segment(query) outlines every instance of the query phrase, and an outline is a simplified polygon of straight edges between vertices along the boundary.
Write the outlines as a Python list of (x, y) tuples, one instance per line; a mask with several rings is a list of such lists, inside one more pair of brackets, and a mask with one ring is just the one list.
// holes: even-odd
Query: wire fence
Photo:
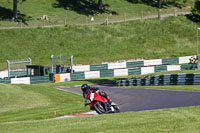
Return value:
[[(134, 15), (129, 13), (125, 13), (118, 15), (107, 14), (94, 16), (69, 16), (61, 17), (58, 19), (50, 19), (52, 18), (44, 19), (35, 19), (24, 22), (23, 20), (19, 20), (17, 23), (10, 20), (0, 20), (0, 29), (19, 28), (41, 28), (56, 27), (68, 25), (90, 25), (103, 24), (107, 25), (115, 23), (127, 22), (128, 21), (141, 20), (145, 19), (158, 18), (158, 12), (142, 11), (141, 12)], [(163, 11), (162, 10), (160, 18), (165, 17), (174, 16), (190, 14), (190, 12), (179, 12), (175, 10), (171, 10), (167, 12)]]

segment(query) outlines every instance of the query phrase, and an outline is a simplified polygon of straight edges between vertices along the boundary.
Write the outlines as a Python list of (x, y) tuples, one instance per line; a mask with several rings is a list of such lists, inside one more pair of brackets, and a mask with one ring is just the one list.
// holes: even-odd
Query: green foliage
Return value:
[(195, 3), (195, 5), (193, 9), (192, 7), (191, 14), (192, 20), (197, 21), (195, 22), (200, 22), (200, 0), (196, 0)]

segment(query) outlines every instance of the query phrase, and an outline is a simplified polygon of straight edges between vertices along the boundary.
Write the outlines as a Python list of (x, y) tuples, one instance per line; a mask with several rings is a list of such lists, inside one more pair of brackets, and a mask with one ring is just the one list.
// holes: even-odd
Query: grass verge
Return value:
[(71, 93), (59, 90), (58, 90), (54, 88), (55, 84), (49, 84), (27, 85), (10, 85), (0, 84), (0, 107), (1, 105), (0, 112), (0, 123), (5, 122), (14, 121), (31, 120), (42, 119), (46, 119), (55, 117), (53, 113), (55, 111), (57, 112), (57, 116), (63, 116), (63, 115), (75, 113), (80, 112), (86, 112), (90, 109), (85, 107), (84, 106), (84, 100), (81, 96)]
[(149, 111), (131, 112), (124, 113), (95, 116), (80, 117), (55, 120), (30, 121), (16, 122), (4, 123), (0, 123), (0, 130), (3, 132), (9, 132), (22, 133), (31, 132), (29, 133), (35, 132), (39, 133), (48, 132), (52, 133), (53, 132), (67, 132), (86, 133), (84, 132), (93, 133), (98, 133), (102, 132), (117, 133), (125, 132), (130, 133), (130, 132), (135, 133), (161, 133), (166, 132), (175, 133), (186, 133), (190, 132), (194, 133), (198, 133), (200, 129), (199, 125), (200, 119), (200, 111), (199, 113), (200, 106), (195, 106), (193, 107), (189, 107), (169, 109), (153, 110)]

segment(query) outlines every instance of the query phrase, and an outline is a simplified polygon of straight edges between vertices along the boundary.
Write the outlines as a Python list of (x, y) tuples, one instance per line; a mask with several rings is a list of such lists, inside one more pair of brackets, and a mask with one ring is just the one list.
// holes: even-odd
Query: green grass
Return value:
[[(194, 133), (199, 131), (200, 114), (199, 110), (200, 106), (186, 107), (182, 108), (164, 109), (147, 111), (133, 112), (114, 114), (96, 116), (92, 116), (72, 118), (60, 119), (51, 119), (56, 117), (52, 114), (56, 110), (58, 116), (63, 116), (63, 115), (81, 112), (85, 112), (89, 111), (89, 108), (84, 107), (83, 103), (84, 103), (82, 96), (67, 92), (55, 89), (54, 86), (72, 86), (79, 85), (85, 83), (98, 83), (115, 80), (119, 78), (109, 77), (111, 78), (106, 78), (85, 80), (73, 81), (69, 82), (31, 85), (16, 85), (0, 84), (0, 130), (2, 133), (13, 132), (17, 133), (34, 132), (40, 133), (41, 132), (110, 132), (131, 132), (152, 133), (159, 132), (157, 133), (168, 132), (178, 132), (183, 133), (192, 132)], [(175, 90), (198, 91), (200, 90), (200, 86), (170, 86), (160, 87), (160, 86), (156, 88), (162, 89)]]
[(0, 123), (0, 129), (3, 133), (9, 132), (22, 133), (31, 132), (29, 133), (35, 132), (39, 133), (50, 132), (50, 133), (57, 132), (61, 132), (84, 133), (86, 132), (91, 133), (102, 133), (100, 132), (119, 133), (124, 132), (128, 133), (132, 132), (133, 133), (161, 133), (165, 132), (174, 133), (186, 133), (190, 132), (194, 133), (198, 133), (200, 129), (199, 125), (200, 119), (200, 111), (199, 113), (200, 106), (196, 106), (194, 107), (189, 107), (170, 109), (165, 109), (148, 111), (132, 112), (116, 114), (93, 116), (84, 117), (70, 118), (58, 120), (53, 120), (31, 121), (14, 122), (6, 123)]
[[(154, 59), (170, 57), (176, 57), (190, 55), (194, 55), (196, 52), (196, 24), (192, 22), (183, 16), (175, 17), (177, 18), (172, 17), (160, 20), (156, 19), (141, 21), (137, 21), (119, 24), (112, 24), (107, 26), (103, 25), (89, 26), (68, 26), (64, 28), (50, 28), (44, 29), (40, 28), (32, 29), (22, 29), (0, 30), (0, 36), (1, 34), (0, 43), (1, 48), (0, 51), (0, 70), (7, 68), (6, 61), (8, 59), (18, 59), (30, 57), (32, 58), (34, 64), (38, 64), (50, 66), (50, 56), (53, 54), (58, 57), (61, 51), (62, 56), (67, 57), (74, 56), (74, 64), (98, 64), (104, 61), (111, 61), (133, 59)], [(65, 46), (60, 48), (61, 43)]]
[[(158, 14), (157, 13), (157, 7), (153, 7), (145, 4), (136, 4), (123, 0), (107, 0), (102, 2), (106, 5), (108, 5), (106, 10), (109, 10), (104, 13), (101, 13), (96, 10), (88, 10), (88, 5), (84, 5), (82, 2), (83, 7), (76, 8), (72, 9), (67, 9), (65, 10), (63, 6), (56, 8), (52, 5), (58, 4), (59, 3), (55, 0), (31, 0), (33, 1), (26, 0), (28, 1), (18, 3), (18, 8), (19, 14), (23, 15), (19, 15), (28, 20), (26, 23), (30, 26), (43, 26), (43, 22), (39, 19), (44, 15), (48, 15), (49, 20), (45, 23), (48, 25), (53, 25), (64, 24), (65, 18), (67, 24), (86, 24), (86, 16), (88, 17), (87, 19), (88, 23), (92, 23), (90, 21), (91, 16), (95, 16), (95, 22), (104, 22), (106, 17), (110, 14), (115, 14), (113, 15), (109, 15), (111, 20), (119, 20), (119, 19), (123, 20), (125, 13), (127, 18), (140, 17), (141, 17), (141, 13), (142, 11), (144, 16), (155, 14), (154, 15)], [(5, 18), (1, 23), (0, 21), (0, 26), (19, 26), (21, 25), (16, 23), (10, 22), (5, 20), (6, 18), (9, 19), (12, 17), (12, 1), (8, 0), (1, 0), (0, 3), (0, 7), (4, 9), (3, 10), (5, 13), (1, 15), (3, 16), (6, 14)], [(181, 9), (179, 8), (175, 9), (178, 11), (188, 11), (191, 9), (187, 7), (189, 6), (192, 7), (194, 2), (190, 0), (191, 1), (187, 1), (186, 6)], [(171, 6), (164, 6), (161, 12), (162, 13), (173, 13), (173, 7)], [(74, 7), (79, 6), (78, 4), (75, 4)], [(30, 17), (29, 19), (27, 18)]]
[(42, 119), (46, 119), (55, 117), (52, 112), (56, 111), (57, 112), (57, 116), (63, 116), (63, 115), (75, 113), (80, 112), (87, 112), (88, 108), (84, 107), (84, 100), (81, 96), (71, 93), (55, 89), (54, 86), (58, 85), (60, 84), (50, 84), (28, 85), (10, 85), (0, 84), (0, 107), (1, 105), (0, 112), (0, 123), (5, 122), (14, 121), (33, 120)]

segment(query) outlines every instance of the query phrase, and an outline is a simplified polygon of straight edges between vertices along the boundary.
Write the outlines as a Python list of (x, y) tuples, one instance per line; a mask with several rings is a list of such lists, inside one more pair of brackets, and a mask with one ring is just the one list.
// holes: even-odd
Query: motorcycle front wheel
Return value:
[(103, 103), (99, 102), (97, 102), (93, 104), (94, 108), (98, 114), (105, 114), (106, 112), (105, 108), (104, 107)]

